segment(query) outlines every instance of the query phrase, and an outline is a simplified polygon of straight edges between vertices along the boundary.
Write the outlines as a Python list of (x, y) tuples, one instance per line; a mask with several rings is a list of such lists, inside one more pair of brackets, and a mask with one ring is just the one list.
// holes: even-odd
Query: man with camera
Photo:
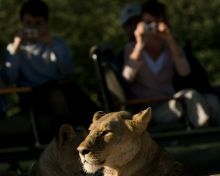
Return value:
[[(133, 98), (148, 98), (150, 99), (155, 98), (170, 97), (172, 96), (176, 98), (182, 97), (186, 103), (186, 112), (190, 122), (195, 127), (199, 127), (206, 126), (211, 115), (220, 114), (212, 111), (219, 109), (208, 106), (213, 105), (217, 108), (219, 104), (218, 99), (214, 94), (209, 94), (207, 99), (191, 87), (187, 87), (188, 89), (177, 90), (174, 84), (174, 78), (177, 75), (182, 78), (188, 77), (192, 73), (192, 68), (183, 50), (179, 47), (174, 38), (170, 29), (166, 14), (166, 10), (165, 5), (157, 1), (149, 0), (142, 5), (142, 21), (138, 24), (134, 33), (136, 41), (127, 45), (124, 60), (124, 65), (122, 73), (125, 80), (129, 83), (129, 87), (132, 94)], [(183, 107), (179, 100), (172, 99), (165, 103), (159, 103), (157, 106), (153, 107), (153, 121), (157, 123), (163, 123), (172, 122), (180, 120), (183, 114)], [(208, 100), (213, 102), (209, 104)]]
[(13, 42), (7, 46), (7, 53), (5, 57), (4, 67), (2, 71), (4, 80), (8, 83), (23, 87), (25, 86), (32, 87), (33, 92), (25, 94), (19, 94), (19, 100), (21, 111), (26, 111), (32, 108), (36, 116), (41, 116), (42, 113), (46, 113), (51, 117), (60, 121), (71, 122), (75, 125), (85, 125), (91, 121), (88, 118), (97, 110), (96, 106), (75, 82), (69, 80), (74, 72), (74, 66), (69, 47), (66, 44), (63, 39), (51, 35), (48, 29), (48, 22), (49, 12), (47, 4), (41, 0), (27, 0), (22, 6), (20, 12), (20, 19), (22, 26), (20, 30), (15, 36)]

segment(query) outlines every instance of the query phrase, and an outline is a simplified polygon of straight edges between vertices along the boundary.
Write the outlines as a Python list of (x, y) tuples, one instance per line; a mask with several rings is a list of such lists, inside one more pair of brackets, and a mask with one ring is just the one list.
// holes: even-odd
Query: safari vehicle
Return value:
[[(188, 170), (194, 174), (191, 175), (203, 175), (215, 173), (220, 173), (220, 127), (210, 127), (198, 129), (193, 129), (187, 119), (188, 118), (182, 118), (185, 119), (178, 123), (166, 125), (152, 125), (149, 129), (154, 139), (163, 147), (174, 155), (180, 162), (184, 163)], [(13, 170), (25, 176), (33, 161), (37, 159), (42, 151), (52, 138), (48, 126), (50, 126), (51, 119), (45, 118), (37, 119), (34, 114), (31, 108), (28, 114), (17, 115), (7, 120), (1, 120), (0, 127), (0, 136), (1, 140), (0, 145), (0, 176), (1, 176), (2, 170)], [(98, 83), (100, 87), (102, 102), (105, 111), (108, 112), (122, 110), (134, 111), (134, 108), (141, 104), (146, 104), (146, 106), (150, 106), (159, 101), (166, 101), (173, 97), (162, 97), (150, 100), (148, 99), (129, 100), (126, 96), (126, 89), (121, 78), (113, 64), (110, 60), (112, 56), (111, 50), (109, 50), (100, 46), (93, 46), (90, 51), (90, 57), (94, 62), (97, 73)], [(26, 93), (32, 91), (32, 88), (26, 87), (22, 88), (14, 87), (9, 88), (0, 88), (0, 94), (3, 95), (14, 93)]]
[[(50, 132), (50, 123), (52, 123), (52, 119), (41, 117), (40, 119), (35, 117), (32, 109), (30, 107), (29, 112), (25, 113), (18, 113), (16, 109), (10, 111), (14, 111), (13, 115), (9, 115), (9, 117), (4, 118), (0, 120), (0, 140), (1, 138), (0, 147), (0, 176), (8, 174), (8, 172), (16, 173), (20, 175), (26, 175), (32, 164), (40, 155), (40, 154), (48, 143), (52, 140), (52, 135)], [(27, 87), (0, 87), (0, 95), (9, 95), (17, 93), (21, 94), (31, 92), (33, 88)]]
[[(220, 127), (213, 126), (202, 128), (196, 129), (192, 127), (187, 119), (186, 114), (183, 114), (183, 120), (177, 123), (168, 124), (164, 125), (152, 124), (149, 129), (154, 139), (163, 147), (170, 152), (173, 153), (176, 158), (183, 163), (184, 163), (188, 170), (192, 172), (192, 175), (203, 175), (213, 173), (220, 173)], [(93, 61), (97, 72), (97, 76), (101, 91), (103, 103), (107, 112), (119, 110), (127, 110), (132, 112), (134, 108), (144, 104), (147, 107), (159, 102), (166, 101), (174, 97), (159, 97), (155, 99), (130, 99), (127, 95), (126, 85), (124, 84), (123, 80), (118, 72), (117, 67), (115, 67), (114, 53), (113, 53), (111, 48), (101, 45), (97, 45), (90, 48), (90, 57)], [(220, 94), (220, 90), (216, 85), (215, 89)]]

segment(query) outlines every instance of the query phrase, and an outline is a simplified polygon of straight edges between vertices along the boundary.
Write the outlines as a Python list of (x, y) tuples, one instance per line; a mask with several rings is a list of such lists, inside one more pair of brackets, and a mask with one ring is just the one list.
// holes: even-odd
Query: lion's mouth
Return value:
[(101, 160), (95, 157), (90, 155), (91, 156), (84, 155), (80, 155), (81, 162), (84, 164), (95, 165), (103, 165), (105, 162), (105, 160)]
[(82, 161), (84, 170), (89, 173), (94, 173), (103, 167), (103, 165), (104, 161), (100, 161), (96, 160), (92, 159), (94, 160), (87, 160), (85, 159)]
[(95, 165), (99, 166), (104, 164), (105, 163), (104, 159), (103, 161), (93, 159), (91, 160), (84, 159), (83, 164)]

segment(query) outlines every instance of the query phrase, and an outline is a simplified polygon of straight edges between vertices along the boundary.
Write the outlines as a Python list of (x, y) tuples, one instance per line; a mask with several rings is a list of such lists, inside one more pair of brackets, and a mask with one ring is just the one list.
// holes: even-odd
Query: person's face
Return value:
[(36, 36), (36, 38), (43, 34), (47, 31), (47, 22), (43, 17), (39, 16), (35, 17), (28, 14), (25, 14), (22, 19), (21, 21), (22, 23), (23, 29), (24, 27), (25, 32), (27, 32), (27, 35), (34, 35), (35, 38)]
[(156, 31), (152, 32), (149, 32), (148, 34), (149, 40), (157, 42), (160, 42), (161, 40), (161, 39), (158, 34), (159, 34), (158, 27), (159, 22), (163, 22), (162, 21), (161, 19), (154, 16), (148, 13), (144, 13), (142, 16), (143, 23), (144, 22), (147, 24), (155, 23), (156, 25)]
[(144, 13), (142, 16), (142, 20), (146, 23), (148, 24), (154, 22), (156, 22), (157, 23), (161, 21), (161, 19), (154, 16), (148, 13)]

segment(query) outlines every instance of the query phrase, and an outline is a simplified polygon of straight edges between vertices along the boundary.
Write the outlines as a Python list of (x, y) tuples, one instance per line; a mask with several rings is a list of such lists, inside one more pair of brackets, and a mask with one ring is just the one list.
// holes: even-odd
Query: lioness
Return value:
[(86, 174), (83, 171), (79, 159), (78, 151), (76, 150), (78, 145), (82, 141), (79, 136), (77, 136), (74, 130), (71, 125), (65, 124), (63, 125), (62, 125), (59, 131), (59, 135), (55, 137), (54, 138), (48, 145), (42, 153), (39, 159), (34, 165), (31, 170), (29, 175), (32, 176), (82, 176)]
[(109, 113), (105, 114), (102, 112), (97, 112), (94, 114), (92, 123), (89, 128), (90, 132), (81, 144), (77, 148), (85, 171), (89, 173), (95, 173), (99, 168), (104, 168), (104, 176), (179, 176), (184, 174), (184, 170), (183, 165), (176, 161), (166, 152), (161, 149), (150, 136), (146, 129), (151, 118), (151, 108), (149, 108), (132, 116), (129, 112), (123, 111)]

